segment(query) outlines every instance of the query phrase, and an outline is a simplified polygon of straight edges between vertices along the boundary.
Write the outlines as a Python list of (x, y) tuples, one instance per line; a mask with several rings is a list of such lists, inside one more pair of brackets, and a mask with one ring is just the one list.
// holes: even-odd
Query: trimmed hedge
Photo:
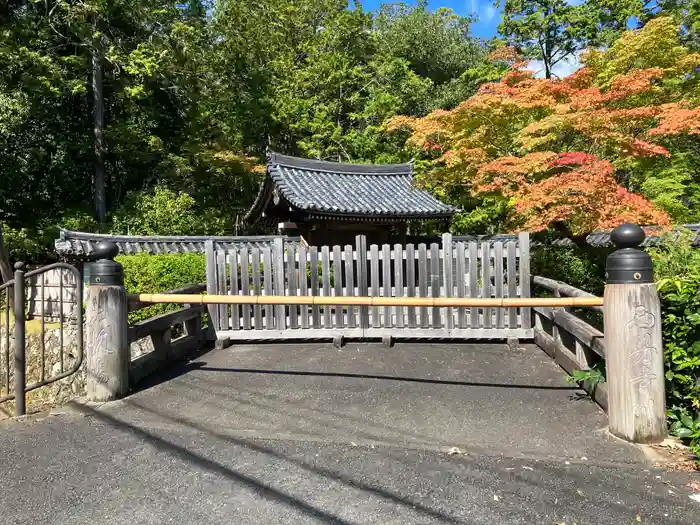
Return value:
[[(204, 255), (191, 253), (181, 254), (163, 254), (153, 255), (145, 253), (119, 256), (115, 259), (124, 267), (125, 288), (128, 294), (165, 292), (190, 285), (204, 283), (206, 279), (206, 264)], [(132, 323), (174, 310), (181, 309), (180, 305), (159, 304), (148, 307), (130, 314), (129, 318)]]

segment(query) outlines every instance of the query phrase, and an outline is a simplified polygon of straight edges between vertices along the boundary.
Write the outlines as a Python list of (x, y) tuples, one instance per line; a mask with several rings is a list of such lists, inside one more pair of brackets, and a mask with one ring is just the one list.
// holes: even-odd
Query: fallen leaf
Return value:
[(642, 521), (641, 519), (641, 515), (637, 514), (639, 515), (636, 515), (636, 520), (637, 522), (641, 522)]
[(453, 447), (449, 449), (448, 454), (449, 455), (457, 455), (463, 453), (463, 451), (457, 447)]
[(686, 485), (688, 486), (687, 487), (693, 490), (700, 492), (700, 482), (696, 481), (692, 481)]
[(578, 495), (583, 497), (585, 496), (584, 492), (580, 489), (577, 489), (577, 493)]
[(586, 461), (588, 458), (584, 456), (580, 458), (582, 459), (580, 460)]
[(534, 469), (532, 467), (526, 466), (521, 467), (526, 470), (533, 471)]
[(495, 501), (500, 501), (500, 498), (496, 495), (493, 496), (494, 500)]

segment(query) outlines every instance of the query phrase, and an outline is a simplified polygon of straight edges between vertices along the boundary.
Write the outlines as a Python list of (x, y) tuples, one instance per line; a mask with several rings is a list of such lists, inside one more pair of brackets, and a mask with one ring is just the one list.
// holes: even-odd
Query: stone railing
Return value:
[[(203, 305), (185, 305), (182, 309), (158, 315), (129, 325), (127, 334), (130, 350), (129, 382), (132, 387), (140, 381), (152, 374), (202, 348), (208, 338), (203, 325), (203, 316), (207, 311)], [(195, 294), (206, 290), (206, 285), (195, 285), (166, 292), (168, 294)], [(133, 300), (128, 300), (128, 312), (131, 313), (150, 306)]]

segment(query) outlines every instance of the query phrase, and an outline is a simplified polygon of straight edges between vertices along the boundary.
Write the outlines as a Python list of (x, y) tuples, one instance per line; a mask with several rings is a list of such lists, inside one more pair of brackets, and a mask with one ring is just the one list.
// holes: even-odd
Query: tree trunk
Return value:
[(5, 283), (13, 279), (13, 270), (9, 260), (9, 256), (5, 248), (3, 224), (0, 221), (0, 272), (1, 282)]
[(92, 65), (93, 114), (94, 118), (94, 142), (95, 164), (94, 186), (95, 208), (95, 218), (100, 224), (104, 224), (106, 216), (106, 190), (105, 167), (104, 130), (104, 102), (103, 79), (103, 51), (101, 38), (97, 38), (93, 46)]

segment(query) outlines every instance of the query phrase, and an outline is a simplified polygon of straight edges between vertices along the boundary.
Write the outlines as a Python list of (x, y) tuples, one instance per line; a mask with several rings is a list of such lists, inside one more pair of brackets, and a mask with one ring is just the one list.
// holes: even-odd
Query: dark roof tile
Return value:
[[(441, 202), (425, 191), (413, 186), (413, 168), (411, 163), (382, 165), (338, 163), (305, 159), (271, 153), (268, 156), (267, 172), (270, 179), (278, 187), (281, 194), (292, 206), (312, 214), (352, 216), (387, 218), (418, 218), (451, 217), (458, 209)], [(262, 194), (271, 190), (270, 185), (263, 184), (261, 193), (246, 218), (263, 211), (261, 207), (265, 199)]]
[[(213, 240), (216, 246), (227, 250), (235, 246), (258, 247), (271, 246), (275, 237), (271, 236), (140, 236), (98, 234), (72, 231), (60, 229), (60, 237), (54, 241), (56, 252), (61, 256), (90, 257), (99, 241), (114, 241), (119, 247), (121, 254), (129, 255), (144, 252), (152, 254), (169, 253), (205, 253), (206, 241)], [(285, 237), (285, 245), (299, 245), (300, 238)]]

